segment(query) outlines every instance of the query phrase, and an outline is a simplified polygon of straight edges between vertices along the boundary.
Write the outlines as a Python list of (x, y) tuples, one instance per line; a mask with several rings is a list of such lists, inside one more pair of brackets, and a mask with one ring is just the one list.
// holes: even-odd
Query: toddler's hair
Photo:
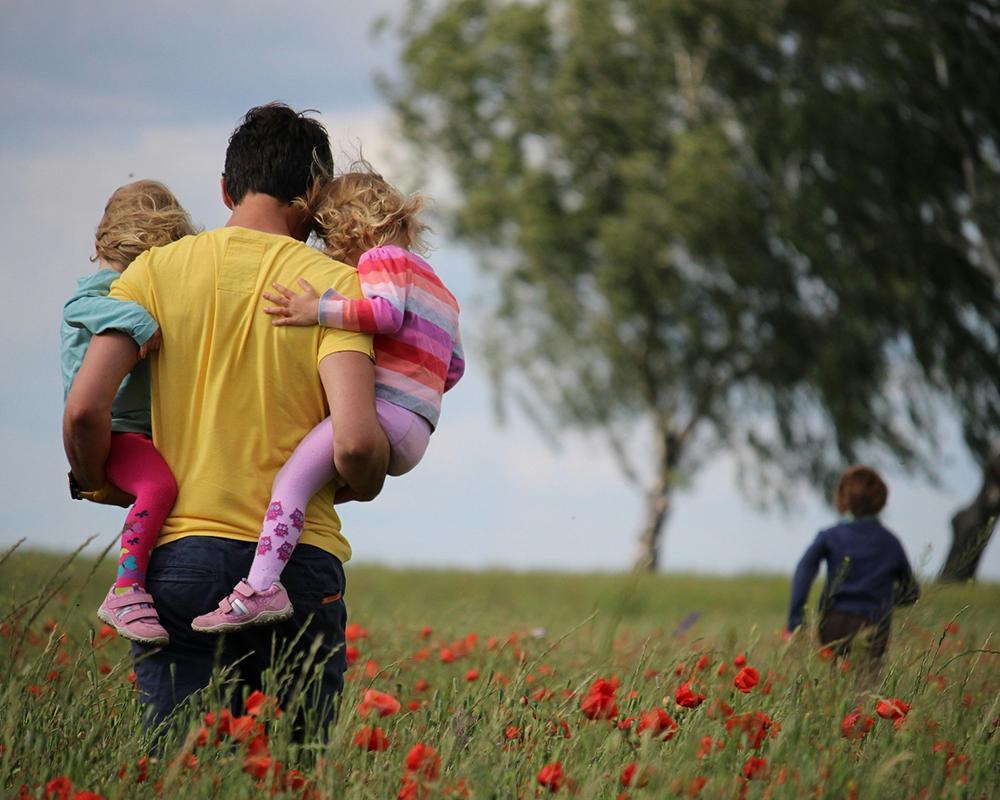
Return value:
[(331, 257), (343, 261), (378, 246), (393, 244), (421, 254), (427, 249), (421, 235), (429, 228), (419, 220), (419, 212), (426, 206), (426, 197), (420, 194), (405, 195), (390, 184), (364, 160), (354, 162), (349, 170), (323, 184), (308, 204), (327, 252)]
[(92, 261), (99, 259), (126, 267), (139, 255), (152, 247), (165, 245), (196, 232), (189, 215), (166, 186), (159, 182), (150, 180), (141, 180), (120, 187), (111, 195), (95, 234), (96, 254)]
[(840, 477), (835, 493), (835, 502), (838, 512), (842, 514), (849, 513), (855, 517), (863, 517), (876, 515), (885, 507), (889, 489), (879, 474), (868, 466), (856, 465), (847, 469)]

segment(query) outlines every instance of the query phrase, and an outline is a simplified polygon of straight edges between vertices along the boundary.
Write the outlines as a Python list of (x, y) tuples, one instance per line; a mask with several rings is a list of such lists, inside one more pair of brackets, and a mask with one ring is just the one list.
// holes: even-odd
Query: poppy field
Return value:
[[(234, 712), (221, 698), (237, 690), (224, 673), (200, 702), (186, 707), (168, 731), (144, 730), (127, 646), (93, 615), (114, 569), (109, 562), (17, 551), (0, 563), (0, 796), (15, 798), (379, 798), (682, 798), (989, 798), (1000, 785), (1000, 649), (992, 636), (1000, 627), (1000, 585), (927, 586), (918, 605), (897, 613), (887, 659), (877, 677), (819, 647), (807, 632), (782, 636), (789, 586), (785, 578), (481, 573), (348, 566), (348, 675), (337, 724), (324, 734), (296, 735), (292, 720), (303, 718), (294, 698), (281, 709), (271, 688), (240, 695)], [(283, 686), (280, 662), (272, 686)]]

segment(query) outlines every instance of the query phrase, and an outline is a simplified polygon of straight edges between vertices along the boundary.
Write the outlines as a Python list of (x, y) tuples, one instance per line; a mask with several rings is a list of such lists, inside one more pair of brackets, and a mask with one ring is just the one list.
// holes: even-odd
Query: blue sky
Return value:
[[(29, 546), (70, 550), (92, 533), (105, 545), (115, 538), (123, 513), (72, 502), (66, 497), (58, 358), (60, 308), (79, 276), (91, 270), (93, 231), (107, 197), (118, 185), (143, 176), (167, 182), (201, 225), (213, 228), (227, 219), (217, 187), (228, 134), (248, 107), (274, 99), (320, 111), (337, 150), (353, 153), (358, 146), (391, 179), (412, 190), (415, 171), (372, 80), (377, 71), (392, 73), (396, 48), (390, 38), (370, 36), (373, 20), (400, 7), (396, 2), (343, 3), (101, 2), (78, 4), (16, 0), (4, 4), (4, 24), (0, 30), (0, 92), (5, 120), (0, 129), (0, 233), (7, 253), (2, 265), (9, 301), (0, 322), (4, 348), (2, 438), (5, 456), (0, 466), (5, 512), (0, 547), (24, 536)], [(531, 569), (616, 570), (629, 566), (642, 500), (622, 479), (600, 442), (569, 434), (554, 451), (516, 414), (503, 429), (495, 421), (486, 371), (476, 360), (477, 324), (491, 285), (478, 274), (474, 255), (437, 235), (431, 260), (462, 302), (470, 365), (467, 377), (446, 399), (442, 421), (424, 463), (412, 474), (389, 482), (377, 502), (344, 510), (345, 526), (359, 560), (403, 564)], [(814, 533), (834, 518), (828, 506), (807, 495), (789, 513), (759, 513), (738, 494), (734, 462), (724, 455), (707, 465), (678, 496), (666, 535), (665, 568), (709, 572), (789, 572)], [(886, 469), (892, 491), (885, 521), (901, 536), (911, 559), (926, 572), (937, 570), (948, 544), (948, 518), (978, 487), (979, 476), (952, 431), (944, 437), (938, 487), (931, 487)], [(982, 575), (1000, 579), (1000, 546), (994, 542), (984, 560)], [(431, 192), (448, 185), (443, 175), (429, 175)]]

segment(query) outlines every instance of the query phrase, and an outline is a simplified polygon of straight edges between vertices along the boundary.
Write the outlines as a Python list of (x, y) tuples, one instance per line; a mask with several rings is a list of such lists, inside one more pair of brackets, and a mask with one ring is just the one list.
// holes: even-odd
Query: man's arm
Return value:
[(366, 354), (353, 351), (342, 351), (327, 356), (319, 363), (319, 372), (327, 397), (334, 429), (334, 465), (339, 475), (346, 483), (354, 499), (365, 501), (373, 499), (381, 491), (388, 465), (389, 445), (375, 415), (374, 364)]
[(115, 330), (92, 338), (80, 369), (74, 380), (66, 402), (63, 423), (64, 448), (74, 476), (81, 489), (88, 491), (98, 490), (106, 485), (104, 466), (110, 447), (112, 404), (122, 381), (137, 362), (138, 348), (134, 340), (127, 334)]

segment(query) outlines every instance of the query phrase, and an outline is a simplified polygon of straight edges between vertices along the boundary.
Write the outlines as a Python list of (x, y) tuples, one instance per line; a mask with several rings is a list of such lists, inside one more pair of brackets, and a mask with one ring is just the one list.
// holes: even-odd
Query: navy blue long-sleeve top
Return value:
[(864, 617), (874, 622), (887, 621), (894, 605), (906, 605), (915, 602), (920, 592), (900, 540), (873, 516), (843, 522), (820, 532), (801, 558), (793, 577), (788, 629), (793, 630), (802, 623), (803, 609), (821, 562), (826, 563), (826, 581), (820, 606), (823, 611), (835, 610)]

